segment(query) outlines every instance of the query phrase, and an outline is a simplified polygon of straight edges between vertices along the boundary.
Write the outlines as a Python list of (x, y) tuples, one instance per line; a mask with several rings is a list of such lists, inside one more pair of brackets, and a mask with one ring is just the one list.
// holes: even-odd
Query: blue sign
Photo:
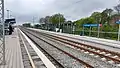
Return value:
[(84, 27), (95, 27), (102, 26), (100, 24), (83, 24)]
[(120, 24), (120, 21), (115, 22), (118, 24)]

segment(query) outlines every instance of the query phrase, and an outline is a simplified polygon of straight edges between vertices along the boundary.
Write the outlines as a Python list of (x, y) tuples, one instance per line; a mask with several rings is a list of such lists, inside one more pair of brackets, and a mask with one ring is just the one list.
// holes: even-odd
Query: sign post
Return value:
[(83, 27), (83, 31), (82, 36), (84, 36), (84, 25)]
[(99, 24), (98, 27), (98, 39), (100, 35), (100, 28), (102, 25), (103, 24)]
[(90, 25), (89, 37), (90, 35), (91, 37), (91, 31), (92, 33), (91, 27)]
[(118, 35), (118, 42), (120, 39), (120, 20), (115, 23), (119, 24), (119, 28)]
[(98, 27), (98, 37), (99, 39), (100, 27), (103, 25), (101, 24), (83, 24), (83, 30), (84, 32), (84, 27), (90, 27), (89, 36), (90, 36), (92, 31), (91, 28), (94, 27)]
[(98, 26), (98, 36), (97, 36), (99, 39), (100, 30), (100, 26)]
[(119, 23), (119, 27), (118, 38), (118, 42), (120, 39), (120, 25)]

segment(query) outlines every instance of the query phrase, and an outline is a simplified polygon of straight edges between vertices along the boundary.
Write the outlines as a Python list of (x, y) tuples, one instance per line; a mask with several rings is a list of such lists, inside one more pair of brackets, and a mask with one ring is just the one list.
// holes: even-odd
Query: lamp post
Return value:
[(7, 17), (9, 20), (10, 11), (11, 10), (7, 10)]

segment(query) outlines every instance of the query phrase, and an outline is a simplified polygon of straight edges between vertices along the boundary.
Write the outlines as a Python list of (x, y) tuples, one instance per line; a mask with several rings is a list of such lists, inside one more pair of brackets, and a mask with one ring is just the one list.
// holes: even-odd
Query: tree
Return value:
[(103, 22), (101, 23), (106, 23), (104, 22), (111, 23), (109, 22), (111, 19), (111, 15), (113, 11), (112, 9), (106, 9), (100, 14), (102, 14), (102, 18)]
[(44, 19), (45, 24), (50, 24), (50, 20), (51, 16), (46, 16)]
[(113, 8), (118, 12), (119, 15), (120, 11), (120, 4), (118, 4), (118, 5)]
[(96, 12), (92, 13), (91, 17), (94, 18), (95, 22), (96, 23), (100, 23), (101, 21), (102, 16), (100, 12)]
[(56, 14), (51, 16), (50, 20), (53, 24), (64, 23), (66, 19), (64, 17), (62, 14)]
[(107, 21), (108, 17), (107, 13), (104, 12), (104, 11), (100, 14), (102, 15), (101, 22), (103, 24), (105, 24), (107, 22), (108, 24), (108, 19)]
[(36, 28), (40, 28), (41, 26), (39, 24), (35, 24), (34, 27)]
[(68, 23), (72, 23), (72, 21), (68, 20), (70, 21), (65, 21)]
[(39, 22), (41, 23), (48, 24), (50, 23), (50, 20), (51, 16), (47, 16), (44, 18), (40, 18)]
[(31, 24), (29, 23), (28, 23), (21, 24), (25, 27), (31, 27)]
[(114, 11), (112, 9), (108, 9), (108, 8), (104, 10), (103, 13), (105, 13), (110, 17), (112, 12)]
[(95, 23), (95, 19), (92, 17), (86, 17), (88, 18), (83, 18), (74, 22), (75, 23), (80, 26), (82, 26), (84, 24), (90, 24)]
[(44, 18), (40, 18), (40, 21), (39, 19), (40, 24), (46, 23), (44, 21), (45, 19)]

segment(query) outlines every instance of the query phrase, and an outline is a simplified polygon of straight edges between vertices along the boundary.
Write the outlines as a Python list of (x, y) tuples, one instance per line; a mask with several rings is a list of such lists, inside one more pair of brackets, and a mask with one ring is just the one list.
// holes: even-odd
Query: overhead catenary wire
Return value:
[(80, 0), (75, 2), (74, 2), (69, 5), (63, 9), (67, 9), (75, 5), (84, 1), (86, 0)]
[[(79, 1), (75, 1), (70, 4), (67, 6), (61, 9), (65, 10), (63, 12), (65, 13), (69, 11), (67, 10), (72, 8), (70, 7), (74, 7), (74, 6), (79, 4), (83, 2), (84, 1), (86, 0), (77, 0)], [(70, 17), (72, 16), (67, 16)], [(75, 10), (76, 10), (76, 9), (75, 8)]]

